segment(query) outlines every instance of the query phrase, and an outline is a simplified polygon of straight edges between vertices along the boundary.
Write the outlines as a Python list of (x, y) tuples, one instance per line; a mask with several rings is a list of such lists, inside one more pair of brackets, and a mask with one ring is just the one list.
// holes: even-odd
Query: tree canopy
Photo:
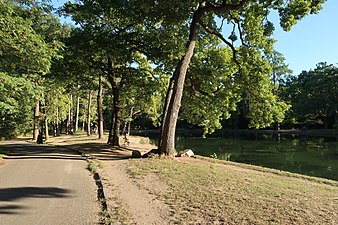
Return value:
[[(288, 121), (304, 122), (321, 119), (330, 127), (337, 114), (336, 77), (336, 67), (320, 63), (316, 70), (303, 73), (296, 77), (290, 78), (291, 71), (285, 65), (283, 55), (274, 50), (275, 41), (272, 37), (275, 26), (281, 26), (286, 32), (305, 16), (319, 12), (325, 0), (282, 1), (278, 0), (258, 0), (254, 1), (240, 0), (227, 1), (217, 0), (174, 1), (154, 0), (119, 0), (109, 1), (105, 0), (68, 2), (58, 10), (60, 14), (71, 17), (75, 26), (62, 25), (52, 12), (52, 7), (45, 1), (21, 1), (7, 0), (0, 2), (0, 67), (2, 95), (0, 101), (1, 128), (3, 132), (15, 134), (33, 125), (33, 119), (29, 117), (29, 112), (41, 107), (43, 114), (34, 116), (38, 123), (43, 116), (45, 127), (52, 124), (55, 128), (64, 126), (71, 127), (80, 120), (89, 133), (96, 123), (110, 131), (109, 144), (118, 145), (120, 130), (137, 117), (146, 115), (157, 126), (161, 126), (159, 148), (166, 155), (174, 155), (176, 120), (183, 120), (204, 128), (205, 134), (221, 129), (225, 120), (232, 119), (236, 111), (247, 123), (248, 128), (272, 128), (282, 123), (286, 117)], [(279, 25), (270, 19), (270, 13), (279, 13)], [(97, 105), (90, 99), (97, 94)]]

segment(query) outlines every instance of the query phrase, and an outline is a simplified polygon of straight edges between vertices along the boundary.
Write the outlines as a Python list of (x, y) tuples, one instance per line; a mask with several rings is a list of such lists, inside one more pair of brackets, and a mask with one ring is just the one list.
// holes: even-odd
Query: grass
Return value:
[(97, 173), (98, 167), (101, 167), (101, 164), (99, 160), (95, 158), (87, 158), (88, 165), (87, 167), (88, 169), (92, 174)]
[[(102, 224), (108, 225), (112, 224), (116, 224), (117, 221), (121, 221), (121, 224), (129, 224), (131, 223), (125, 221), (131, 221), (131, 218), (127, 211), (122, 207), (122, 202), (116, 196), (112, 196), (112, 200), (115, 202), (114, 209), (111, 211), (104, 209), (100, 212), (101, 219), (100, 219)], [(102, 168), (101, 161), (95, 158), (87, 158), (88, 166), (88, 170), (93, 174), (97, 173), (98, 172), (98, 168)], [(106, 203), (106, 199), (102, 198), (99, 199), (99, 200), (101, 204)]]
[(1, 160), (6, 156), (8, 155), (9, 151), (10, 150), (0, 149), (0, 160)]
[(247, 169), (256, 170), (258, 171), (270, 173), (278, 175), (290, 177), (299, 178), (311, 181), (330, 185), (338, 187), (338, 181), (323, 178), (310, 176), (294, 173), (293, 173), (286, 171), (280, 170), (264, 167), (247, 164), (240, 163), (229, 161), (222, 160), (218, 160), (217, 157), (209, 156), (212, 158), (196, 155), (195, 157), (199, 159), (205, 160), (211, 162), (215, 162), (226, 165), (230, 165), (239, 167)]
[(184, 160), (155, 159), (130, 161), (130, 174), (139, 179), (149, 173), (156, 174), (170, 186), (169, 191), (161, 192), (158, 197), (170, 205), (173, 211), (173, 220), (180, 224), (194, 223), (247, 224), (338, 224), (338, 187), (293, 177), (273, 174), (255, 170), (221, 164), (216, 161), (211, 162), (198, 160), (192, 162)]
[(4, 149), (0, 149), (0, 154), (7, 155), (9, 152), (9, 150)]
[(122, 202), (117, 196), (111, 196), (112, 199), (110, 199), (114, 202), (113, 209), (113, 210), (104, 212), (106, 213), (110, 216), (109, 217), (105, 216), (104, 224), (136, 224), (132, 222), (132, 218), (129, 212), (127, 211)]
[(94, 162), (95, 161), (91, 159), (87, 159), (88, 165), (88, 167), (87, 167), (89, 171), (93, 174), (97, 172), (97, 168)]

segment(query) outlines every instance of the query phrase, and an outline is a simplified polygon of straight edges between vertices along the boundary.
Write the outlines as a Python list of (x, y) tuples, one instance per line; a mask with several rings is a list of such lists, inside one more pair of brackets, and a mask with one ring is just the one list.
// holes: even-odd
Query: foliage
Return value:
[(204, 127), (206, 133), (213, 133), (217, 129), (221, 129), (221, 120), (230, 118), (230, 112), (236, 110), (236, 103), (240, 101), (240, 92), (238, 83), (234, 82), (235, 73), (236, 69), (231, 57), (232, 57), (231, 51), (228, 48), (222, 47), (215, 48), (210, 46), (205, 48), (203, 52), (196, 54), (193, 60), (187, 76), (186, 86), (187, 86), (183, 100), (181, 118), (187, 119), (190, 123), (197, 124)]
[(0, 71), (17, 74), (24, 73), (44, 73), (48, 72), (50, 67), (52, 58), (58, 57), (57, 56), (58, 49), (61, 47), (61, 43), (51, 37), (48, 41), (45, 36), (53, 36), (57, 29), (53, 28), (50, 23), (55, 24), (56, 18), (50, 14), (47, 14), (38, 7), (33, 6), (29, 8), (23, 7), (15, 3), (15, 1), (0, 1), (0, 12), (1, 16), (0, 23)]
[(36, 99), (41, 99), (43, 94), (44, 89), (43, 85), (44, 81), (42, 76), (49, 72), (53, 60), (57, 60), (61, 58), (60, 50), (64, 47), (60, 40), (63, 30), (58, 19), (54, 15), (50, 13), (50, 7), (45, 2), (23, 1), (14, 1), (8, 0), (0, 2), (0, 11), (1, 15), (0, 24), (0, 69), (1, 89), (3, 94), (0, 99), (1, 111), (1, 136), (8, 138), (12, 137), (20, 133), (25, 133), (31, 129), (33, 116), (33, 106)]
[(250, 121), (249, 127), (260, 128), (269, 126), (275, 122), (279, 123), (283, 121), (284, 117), (284, 113), (291, 107), (277, 97), (273, 92), (274, 88), (273, 84), (270, 79), (271, 69), (271, 65), (267, 59), (261, 58), (260, 52), (251, 51), (247, 53), (247, 49), (243, 48), (242, 51), (244, 51), (243, 63), (246, 67), (242, 68), (245, 70), (241, 79), (242, 88), (245, 88), (244, 95), (244, 100), (248, 108), (248, 117)]
[[(105, 117), (114, 100), (119, 100), (114, 109), (123, 111), (124, 120), (130, 122), (136, 117), (128, 114), (131, 107), (135, 114), (146, 114), (155, 125), (159, 124), (167, 86), (175, 71), (179, 71), (179, 67), (186, 50), (186, 41), (193, 34), (191, 25), (197, 12), (201, 12), (197, 25), (195, 53), (187, 74), (180, 118), (204, 127), (206, 133), (211, 133), (222, 127), (222, 121), (228, 119), (235, 110), (242, 111), (250, 122), (250, 127), (261, 128), (283, 121), (286, 111), (291, 107), (280, 98), (281, 88), (291, 96), (283, 98), (294, 105), (292, 113), (305, 115), (300, 121), (336, 116), (337, 112), (336, 91), (336, 68), (324, 65), (314, 71), (306, 72), (283, 86), (284, 82), (290, 71), (284, 63), (282, 55), (274, 50), (275, 41), (271, 37), (275, 25), (269, 19), (269, 13), (278, 10), (281, 27), (287, 31), (299, 20), (309, 14), (318, 12), (325, 0), (280, 1), (279, 0), (235, 1), (187, 1), (174, 0), (169, 2), (162, 0), (118, 0), (110, 1), (104, 0), (67, 2), (59, 12), (72, 18), (77, 24), (76, 28), (62, 25), (52, 13), (48, 1), (6, 0), (0, 2), (0, 86), (4, 93), (0, 98), (1, 134), (9, 137), (26, 130), (32, 122), (31, 114), (35, 98), (41, 101), (48, 121), (57, 120), (56, 110), (61, 120), (65, 119), (69, 102), (69, 96), (74, 94), (86, 99), (89, 91), (97, 90), (99, 76), (104, 76), (104, 94), (108, 95), (117, 89), (119, 95), (105, 97)], [(82, 105), (81, 116), (85, 115), (84, 110), (86, 106)], [(106, 62), (111, 58), (111, 66)], [(302, 105), (305, 99), (309, 104)], [(92, 104), (94, 113), (96, 106)]]
[[(151, 120), (155, 126), (159, 124), (160, 111), (162, 107), (162, 100), (161, 93), (163, 93), (166, 85), (165, 81), (165, 77), (163, 78), (161, 74), (158, 74), (153, 70), (148, 61), (141, 53), (135, 53), (132, 64), (134, 65), (132, 70), (129, 70), (128, 75), (124, 78), (128, 80), (125, 83), (125, 84), (121, 90), (121, 99), (124, 108), (129, 109), (133, 107), (134, 114), (146, 113)], [(124, 111), (126, 115), (125, 120), (131, 121), (135, 118), (130, 118), (127, 110)]]
[(332, 65), (325, 63), (319, 63), (316, 69), (308, 71), (303, 71), (300, 75), (289, 80), (286, 84), (284, 92), (285, 98), (290, 101), (293, 106), (292, 110), (293, 116), (298, 123), (315, 124), (321, 124), (325, 123), (325, 127), (337, 127), (338, 97), (338, 68)]
[(34, 97), (36, 93), (36, 89), (35, 85), (31, 82), (27, 81), (26, 77), (14, 77), (5, 73), (0, 72), (0, 88), (1, 92), (0, 99), (0, 137), (7, 138), (11, 138), (21, 133), (24, 133), (28, 131), (27, 128), (31, 127), (32, 119), (32, 109), (34, 102), (32, 97)]
[(43, 85), (44, 89), (44, 92), (42, 101), (44, 115), (48, 120), (49, 121), (53, 122), (61, 120), (62, 121), (66, 119), (67, 118), (67, 114), (69, 101), (68, 94), (64, 86), (60, 85), (60, 83), (53, 82), (53, 80), (45, 80)]
[(267, 58), (263, 58), (260, 52), (243, 47), (238, 50), (238, 55), (240, 56), (241, 70), (239, 74), (237, 67), (232, 59), (232, 53), (230, 49), (223, 46), (216, 47), (218, 43), (203, 48), (203, 52), (196, 53), (191, 66), (187, 74), (186, 89), (183, 100), (181, 118), (187, 119), (190, 123), (197, 124), (204, 127), (205, 133), (212, 133), (217, 129), (222, 127), (222, 121), (230, 118), (231, 112), (237, 110), (244, 105), (246, 114), (244, 115), (249, 119), (250, 127), (260, 128), (270, 126), (275, 122), (281, 123), (284, 118), (284, 114), (290, 107), (275, 94), (279, 84), (271, 80), (271, 70), (274, 65), (275, 77), (285, 76), (283, 63), (269, 62)]

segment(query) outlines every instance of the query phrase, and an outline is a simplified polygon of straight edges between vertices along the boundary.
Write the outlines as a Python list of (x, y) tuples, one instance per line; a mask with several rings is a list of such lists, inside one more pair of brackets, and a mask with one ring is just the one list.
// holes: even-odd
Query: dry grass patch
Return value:
[(145, 179), (147, 174), (155, 174), (169, 186), (169, 190), (159, 192), (159, 198), (171, 206), (173, 213), (173, 222), (181, 224), (197, 223), (240, 224), (338, 224), (338, 187), (284, 176), (250, 170), (241, 170), (228, 168), (213, 162), (192, 162), (184, 160), (156, 159), (130, 161), (129, 171), (132, 175), (140, 180)]

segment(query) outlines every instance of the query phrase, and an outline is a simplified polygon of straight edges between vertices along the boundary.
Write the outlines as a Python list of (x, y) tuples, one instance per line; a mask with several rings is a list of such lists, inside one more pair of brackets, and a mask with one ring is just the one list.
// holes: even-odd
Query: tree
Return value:
[(2, 18), (0, 21), (0, 34), (1, 38), (0, 43), (0, 71), (6, 72), (10, 74), (22, 74), (47, 73), (50, 67), (52, 58), (57, 57), (57, 53), (59, 45), (58, 41), (47, 42), (43, 34), (39, 33), (42, 30), (37, 28), (47, 19), (51, 18), (51, 14), (47, 15), (39, 5), (28, 5), (28, 7), (24, 7), (12, 0), (0, 1), (0, 13)]
[[(136, 35), (138, 31), (144, 31), (144, 26), (141, 22), (143, 19), (139, 17), (134, 18), (128, 7), (125, 6), (123, 1), (117, 1), (112, 4), (108, 1), (101, 0), (96, 2), (84, 1), (78, 2), (73, 4), (69, 3), (64, 6), (64, 11), (72, 16), (75, 21), (81, 25), (81, 29), (88, 37), (86, 44), (87, 52), (93, 56), (92, 61), (93, 65), (102, 69), (102, 71), (107, 77), (111, 86), (111, 93), (113, 96), (113, 109), (110, 132), (108, 142), (115, 146), (119, 146), (119, 130), (123, 112), (121, 95), (128, 83), (135, 79), (139, 75), (146, 74), (138, 68), (132, 64), (136, 62), (136, 57), (139, 57), (138, 50), (143, 50), (138, 43), (140, 35)], [(125, 13), (130, 16), (124, 16)]]
[[(252, 55), (252, 51), (255, 53), (254, 64), (261, 54), (257, 53), (271, 51), (272, 46), (271, 41), (265, 36), (269, 36), (272, 24), (267, 18), (268, 14), (273, 10), (278, 9), (280, 17), (281, 25), (285, 30), (290, 30), (291, 26), (309, 13), (317, 13), (323, 1), (290, 1), (286, 3), (283, 1), (252, 1), (240, 0), (235, 2), (221, 1), (202, 1), (196, 6), (190, 21), (190, 30), (185, 53), (178, 64), (174, 73), (174, 82), (172, 94), (169, 95), (170, 99), (166, 112), (164, 115), (160, 150), (171, 157), (175, 154), (174, 142), (176, 125), (182, 97), (186, 73), (193, 55), (200, 28), (202, 28), (208, 33), (218, 37), (232, 50), (234, 62), (237, 62), (239, 68), (238, 72), (239, 76), (245, 76), (249, 78), (251, 74), (246, 74), (250, 70), (245, 70), (244, 66), (239, 63), (236, 56), (243, 57)], [(273, 121), (274, 116), (270, 115), (260, 107), (275, 108), (267, 111), (272, 113), (276, 109), (281, 109), (283, 106), (275, 101), (274, 97), (269, 93), (264, 93), (268, 98), (276, 103), (266, 105), (267, 101), (261, 101), (265, 98), (258, 98), (250, 102), (252, 126), (259, 127)], [(234, 27), (228, 39), (224, 38), (220, 32), (220, 28), (216, 26), (215, 17), (218, 16), (228, 24), (234, 23)], [(269, 70), (260, 70), (259, 75), (256, 80), (261, 83), (259, 87), (267, 89), (266, 80), (263, 73), (270, 72)], [(235, 33), (236, 25), (243, 47), (238, 51), (231, 42), (236, 40), (236, 35)], [(253, 97), (257, 96), (250, 93), (245, 97)], [(281, 118), (281, 115), (277, 115), (277, 119)], [(263, 115), (263, 120), (258, 118)], [(262, 81), (258, 80), (263, 77)], [(250, 67), (252, 65), (246, 64)], [(283, 110), (276, 110), (282, 112)]]
[(320, 125), (324, 124), (324, 127), (329, 128), (337, 127), (337, 115), (338, 105), (337, 101), (338, 97), (338, 68), (326, 63), (319, 63), (316, 69), (308, 71), (304, 71), (298, 76), (291, 79), (286, 83), (284, 93), (286, 100), (290, 101), (293, 107), (292, 108), (291, 116), (295, 117), (292, 123), (298, 124), (296, 123), (311, 125), (311, 124)]
[(203, 47), (203, 51), (196, 52), (189, 69), (187, 73), (187, 78), (185, 84), (185, 89), (182, 104), (182, 111), (179, 117), (185, 119), (189, 122), (204, 127), (204, 134), (211, 133), (222, 127), (221, 121), (229, 118), (231, 111), (236, 111), (236, 105), (240, 100), (242, 91), (238, 82), (234, 80), (234, 73), (236, 70), (236, 65), (233, 63), (231, 50), (223, 46), (217, 46), (217, 42), (216, 44)]
[[(254, 1), (239, 0), (235, 1), (214, 1), (210, 0), (192, 1), (184, 1), (174, 0), (169, 3), (163, 0), (129, 1), (113, 1), (100, 0), (93, 2), (81, 0), (81, 4), (67, 4), (67, 11), (90, 34), (93, 45), (103, 51), (101, 57), (106, 56), (108, 64), (108, 76), (112, 86), (112, 94), (118, 94), (124, 79), (122, 74), (115, 72), (129, 70), (128, 66), (132, 61), (130, 57), (136, 52), (140, 52), (156, 64), (170, 61), (155, 48), (166, 49), (165, 45), (172, 42), (182, 30), (187, 40), (185, 49), (178, 54), (178, 59), (172, 58), (172, 62), (177, 65), (173, 72), (166, 97), (163, 116), (159, 149), (168, 156), (174, 156), (174, 144), (175, 130), (181, 104), (186, 75), (198, 40), (211, 36), (219, 38), (231, 51), (232, 59), (237, 70), (233, 72), (234, 78), (243, 91), (246, 85), (253, 88), (242, 94), (241, 98), (248, 103), (250, 125), (257, 128), (267, 126), (282, 119), (287, 106), (272, 94), (272, 86), (269, 78), (273, 71), (266, 57), (272, 53), (274, 41), (270, 38), (274, 25), (268, 18), (269, 13), (275, 10), (279, 11), (281, 26), (287, 31), (299, 20), (308, 14), (318, 12), (324, 0), (292, 1), (285, 2), (276, 0)], [(170, 30), (173, 38), (169, 42), (165, 39), (159, 40), (156, 31), (162, 37), (163, 30)], [(120, 108), (119, 104), (114, 104), (114, 110), (115, 118), (120, 119), (118, 112)], [(119, 96), (115, 95), (115, 101), (119, 101)], [(238, 38), (239, 44), (233, 44)], [(119, 129), (115, 125), (114, 133)], [(178, 46), (185, 45), (179, 41)], [(181, 40), (181, 36), (177, 40)], [(262, 94), (258, 94), (262, 90)]]
[[(35, 94), (29, 93), (31, 98), (36, 98), (32, 101), (35, 106), (34, 126), (33, 139), (37, 138), (39, 127), (39, 100), (41, 97), (42, 89), (39, 85), (41, 84), (40, 80), (42, 75), (46, 74), (49, 70), (53, 59), (59, 58), (59, 51), (62, 47), (62, 43), (56, 38), (58, 30), (57, 28), (60, 24), (56, 18), (51, 14), (47, 5), (43, 3), (36, 3), (29, 1), (16, 1), (8, 0), (0, 2), (0, 11), (1, 15), (0, 26), (0, 71), (4, 76), (6, 74), (20, 78), (24, 77), (28, 83), (31, 82), (35, 87)], [(32, 121), (31, 117), (25, 119)]]
[(12, 138), (22, 133), (26, 133), (31, 130), (32, 124), (32, 118), (31, 113), (33, 110), (34, 101), (34, 97), (36, 93), (36, 90), (33, 83), (28, 80), (24, 77), (17, 77), (9, 75), (6, 73), (0, 72), (0, 88), (1, 92), (0, 99), (0, 139), (4, 138), (7, 139)]

